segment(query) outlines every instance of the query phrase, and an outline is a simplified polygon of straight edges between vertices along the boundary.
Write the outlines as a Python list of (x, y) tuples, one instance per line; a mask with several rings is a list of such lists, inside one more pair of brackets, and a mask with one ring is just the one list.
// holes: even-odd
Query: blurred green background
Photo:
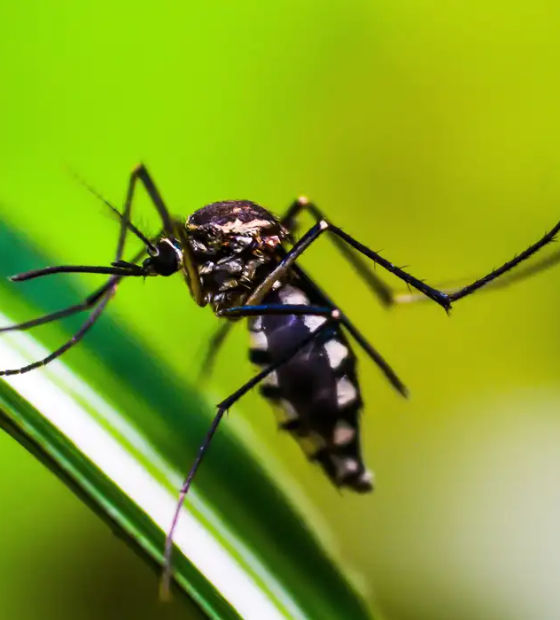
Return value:
[[(340, 225), (391, 260), (433, 283), (484, 272), (527, 246), (560, 218), (560, 5), (552, 0), (444, 2), (429, 1), (239, 1), (134, 3), (98, 1), (0, 4), (0, 217), (59, 263), (107, 263), (115, 249), (117, 226), (66, 170), (75, 169), (112, 201), (121, 203), (130, 169), (140, 159), (149, 166), (173, 212), (184, 215), (215, 199), (250, 198), (281, 214), (294, 195), (308, 194)], [(261, 450), (279, 459), (323, 517), (322, 525), (373, 603), (391, 620), (559, 619), (557, 578), (560, 567), (560, 325), (559, 269), (513, 288), (459, 302), (450, 320), (435, 304), (385, 311), (374, 301), (326, 240), (306, 255), (304, 264), (353, 318), (411, 388), (411, 400), (400, 399), (367, 360), (360, 358), (365, 400), (364, 437), (366, 462), (376, 471), (378, 489), (371, 497), (340, 495), (304, 458), (291, 438), (278, 434), (272, 412), (255, 392), (231, 413), (225, 424), (254, 429)], [(157, 604), (155, 576), (51, 474), (7, 437), (1, 436), (0, 597), (6, 618), (176, 618), (182, 610)], [(216, 323), (210, 311), (196, 308), (179, 278), (124, 285), (110, 310), (184, 379), (193, 381), (204, 344)], [(209, 398), (222, 398), (251, 375), (243, 327), (237, 329), (218, 365)], [(134, 221), (149, 231), (157, 231), (157, 221), (143, 200)], [(84, 288), (99, 280), (83, 277)]]

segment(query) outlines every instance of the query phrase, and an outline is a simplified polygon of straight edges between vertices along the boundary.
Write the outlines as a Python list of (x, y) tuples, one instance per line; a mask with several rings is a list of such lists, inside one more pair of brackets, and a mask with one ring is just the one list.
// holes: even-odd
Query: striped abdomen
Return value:
[[(282, 411), (281, 427), (292, 433), (310, 459), (318, 462), (331, 480), (338, 486), (346, 486), (360, 492), (370, 491), (372, 487), (372, 474), (366, 470), (362, 459), (360, 445), (359, 420), (362, 403), (356, 372), (356, 358), (339, 326), (334, 324), (307, 345), (290, 361), (271, 373), (261, 384), (261, 393)], [(263, 368), (281, 359), (292, 350), (327, 319), (317, 316), (285, 316), (262, 316), (248, 320), (251, 339), (251, 360)], [(268, 294), (263, 304), (323, 304), (323, 300), (314, 300), (312, 290), (306, 294), (300, 287), (290, 284)]]

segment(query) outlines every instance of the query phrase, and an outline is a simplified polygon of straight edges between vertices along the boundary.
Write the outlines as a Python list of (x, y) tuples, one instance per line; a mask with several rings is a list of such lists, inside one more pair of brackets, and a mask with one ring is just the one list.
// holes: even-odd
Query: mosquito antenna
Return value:
[(157, 254), (157, 249), (150, 239), (139, 230), (131, 221), (126, 218), (101, 194), (74, 171), (70, 169), (70, 172), (79, 183), (95, 197), (106, 205), (132, 233), (144, 243), (149, 250), (149, 253)]

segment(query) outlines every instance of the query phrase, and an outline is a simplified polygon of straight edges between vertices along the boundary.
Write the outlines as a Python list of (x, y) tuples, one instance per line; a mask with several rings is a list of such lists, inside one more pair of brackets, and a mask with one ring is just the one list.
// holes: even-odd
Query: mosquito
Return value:
[[(560, 223), (526, 251), (471, 284), (449, 293), (436, 289), (380, 256), (331, 222), (316, 205), (302, 196), (293, 202), (281, 219), (250, 200), (230, 200), (212, 203), (194, 212), (186, 221), (172, 216), (145, 165), (139, 165), (132, 171), (122, 212), (90, 188), (121, 220), (115, 260), (108, 266), (62, 265), (29, 271), (12, 277), (11, 281), (20, 282), (58, 273), (89, 273), (110, 275), (106, 283), (80, 303), (17, 325), (0, 328), (0, 332), (28, 329), (86, 311), (91, 313), (72, 338), (45, 358), (19, 368), (0, 371), (0, 377), (21, 374), (46, 365), (80, 342), (100, 318), (123, 278), (183, 275), (195, 303), (202, 307), (208, 304), (225, 325), (213, 339), (205, 365), (209, 367), (231, 325), (243, 318), (248, 318), (251, 360), (260, 368), (259, 372), (218, 405), (215, 416), (179, 492), (176, 509), (165, 542), (162, 583), (162, 593), (168, 592), (172, 575), (173, 536), (186, 495), (224, 414), (251, 389), (259, 384), (262, 393), (282, 413), (281, 427), (292, 434), (310, 460), (318, 464), (333, 484), (362, 494), (373, 489), (373, 476), (364, 464), (360, 440), (360, 414), (363, 406), (354, 352), (349, 339), (353, 339), (400, 394), (406, 396), (406, 387), (386, 361), (345, 314), (296, 262), (307, 248), (327, 233), (343, 256), (384, 304), (394, 299), (390, 291), (369, 268), (377, 264), (449, 312), (453, 302), (471, 294), (506, 273), (553, 240), (560, 229)], [(131, 212), (137, 183), (142, 184), (161, 219), (162, 231), (154, 237), (148, 237), (132, 223)], [(143, 241), (144, 249), (130, 260), (122, 259), (128, 233)], [(297, 241), (293, 238), (299, 216), (307, 211), (316, 221)]]

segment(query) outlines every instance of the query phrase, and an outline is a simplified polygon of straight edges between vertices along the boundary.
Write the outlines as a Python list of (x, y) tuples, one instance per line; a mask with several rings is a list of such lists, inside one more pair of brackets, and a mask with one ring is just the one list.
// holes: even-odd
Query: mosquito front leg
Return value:
[(295, 262), (312, 243), (316, 241), (321, 235), (328, 230), (357, 250), (388, 271), (415, 288), (440, 305), (447, 311), (451, 308), (451, 302), (446, 294), (431, 287), (390, 262), (354, 239), (343, 231), (326, 220), (321, 220), (310, 229), (286, 254), (278, 265), (253, 292), (247, 301), (248, 305), (260, 303), (273, 287), (274, 283), (285, 277)]
[(23, 281), (58, 272), (80, 272), (107, 273), (113, 275), (106, 283), (82, 302), (56, 312), (45, 315), (36, 319), (0, 329), (0, 332), (23, 330), (28, 329), (67, 317), (80, 312), (93, 308), (92, 312), (78, 331), (66, 342), (52, 353), (43, 359), (20, 368), (0, 371), (0, 376), (9, 376), (17, 374), (22, 374), (49, 363), (60, 356), (79, 342), (93, 326), (101, 315), (110, 299), (114, 294), (120, 281), (123, 276), (142, 275), (142, 269), (135, 264), (146, 253), (146, 247), (135, 256), (131, 262), (127, 263), (122, 260), (127, 234), (129, 230), (149, 243), (148, 248), (153, 246), (151, 241), (146, 239), (131, 223), (130, 219), (132, 208), (135, 182), (139, 179), (143, 181), (148, 191), (152, 190), (157, 199), (159, 195), (144, 167), (140, 166), (133, 171), (130, 178), (124, 208), (122, 214), (107, 201), (88, 187), (120, 217), (120, 229), (113, 267), (64, 266), (47, 268), (16, 275), (11, 278), (15, 281)]
[(144, 187), (155, 207), (160, 217), (163, 224), (163, 231), (168, 237), (173, 237), (175, 231), (172, 218), (149, 172), (144, 164), (140, 164), (135, 167), (130, 175), (129, 180), (126, 201), (126, 205), (130, 206), (132, 203), (137, 182), (140, 181)]
[[(372, 271), (367, 263), (345, 243), (340, 238), (335, 236), (333, 241), (337, 248), (358, 274), (373, 293), (374, 295), (384, 306), (389, 307), (395, 303), (395, 294), (391, 287), (384, 282)], [(282, 225), (291, 233), (295, 232), (297, 226), (296, 221), (301, 213), (308, 212), (318, 222), (327, 218), (315, 203), (309, 201), (307, 197), (301, 196), (293, 202), (286, 213), (281, 220)]]

